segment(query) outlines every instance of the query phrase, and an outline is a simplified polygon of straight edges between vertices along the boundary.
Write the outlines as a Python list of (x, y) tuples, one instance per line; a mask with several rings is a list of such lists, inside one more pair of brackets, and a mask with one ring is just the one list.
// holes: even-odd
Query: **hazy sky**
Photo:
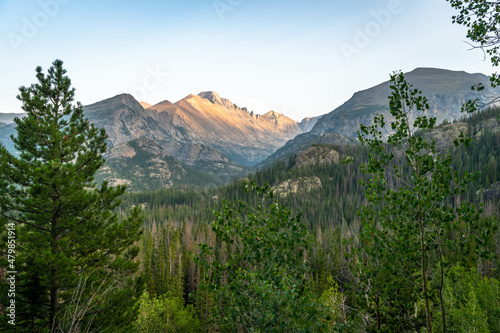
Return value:
[(259, 113), (275, 110), (296, 119), (328, 113), (351, 97), (353, 93), (386, 81), (393, 70), (410, 71), (418, 67), (433, 67), (490, 74), (494, 71), (480, 50), (468, 51), (469, 47), (465, 42), (466, 29), (452, 23), (451, 17), (454, 12), (446, 0), (183, 0), (133, 1), (55, 0), (27, 1), (0, 0), (0, 112), (20, 112), (20, 103), (16, 98), (19, 86), (35, 83), (34, 70), (39, 64), (46, 70), (54, 59), (62, 59), (76, 90), (76, 99), (86, 105), (123, 93), (130, 93), (140, 100), (155, 104), (166, 99), (175, 102), (191, 93), (212, 90), (240, 106)]

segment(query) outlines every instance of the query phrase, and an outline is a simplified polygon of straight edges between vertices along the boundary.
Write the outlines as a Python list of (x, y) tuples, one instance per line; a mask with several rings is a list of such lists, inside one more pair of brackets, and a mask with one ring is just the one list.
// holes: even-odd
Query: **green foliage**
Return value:
[[(421, 299), (425, 301), (426, 328), (432, 333), (432, 302), (437, 296), (430, 288), (429, 282), (431, 267), (436, 267), (443, 273), (449, 263), (449, 257), (455, 252), (467, 252), (469, 242), (474, 241), (478, 250), (485, 259), (488, 255), (482, 246), (486, 241), (477, 226), (480, 211), (469, 202), (462, 202), (455, 210), (449, 203), (449, 199), (462, 193), (472, 178), (470, 173), (459, 174), (452, 169), (451, 152), (438, 152), (434, 140), (425, 139), (419, 132), (434, 128), (437, 119), (424, 115), (429, 106), (420, 92), (407, 83), (401, 72), (391, 75), (390, 111), (394, 120), (390, 125), (393, 132), (385, 141), (382, 132), (387, 123), (382, 115), (376, 115), (372, 126), (363, 125), (358, 133), (360, 141), (371, 148), (368, 163), (362, 166), (363, 172), (369, 175), (370, 179), (361, 181), (367, 188), (368, 205), (360, 210), (363, 225), (356, 245), (357, 257), (352, 266), (359, 279), (359, 286), (370, 298), (366, 306), (376, 313), (378, 330), (394, 318), (380, 318), (384, 311), (389, 315), (395, 311), (405, 318), (392, 329), (402, 330), (408, 321), (412, 321), (410, 314), (410, 304), (416, 304)], [(471, 138), (461, 133), (455, 144), (468, 146)], [(443, 282), (437, 292), (442, 305)], [(418, 327), (418, 322), (413, 322), (414, 329)]]
[[(16, 329), (41, 332), (66, 330), (69, 326), (75, 329), (119, 332), (130, 327), (135, 315), (134, 304), (141, 291), (141, 282), (133, 277), (139, 265), (135, 261), (139, 248), (133, 244), (140, 236), (139, 228), (142, 221), (139, 209), (131, 209), (128, 218), (120, 220), (113, 210), (118, 207), (125, 187), (111, 187), (105, 182), (98, 188), (93, 176), (104, 163), (102, 155), (106, 150), (106, 135), (103, 129), (99, 130), (84, 118), (81, 103), (73, 104), (74, 92), (61, 60), (56, 60), (46, 76), (40, 66), (36, 70), (37, 83), (27, 87), (21, 87), (18, 97), (28, 115), (22, 119), (15, 118), (17, 135), (13, 140), (15, 147), (20, 153), (19, 157), (11, 155), (4, 147), (0, 145), (0, 214), (2, 218), (2, 250), (6, 251), (7, 223), (15, 224), (16, 248)], [(4, 268), (9, 264), (5, 255), (0, 264)], [(3, 291), (0, 296), (3, 304), (7, 293)], [(77, 317), (67, 315), (72, 308)], [(2, 329), (13, 328), (2, 323)], [(3, 290), (7, 287), (4, 280), (1, 286)]]
[(139, 303), (139, 315), (133, 327), (133, 332), (144, 333), (192, 333), (201, 332), (201, 327), (193, 306), (189, 305), (185, 307), (182, 298), (176, 297), (170, 297), (166, 294), (156, 298), (150, 298), (146, 292), (141, 297)]
[[(363, 187), (358, 182), (362, 176), (358, 166), (367, 160), (368, 150), (366, 146), (332, 146), (342, 157), (349, 156), (354, 160), (349, 164), (313, 164), (300, 167), (287, 164), (281, 162), (248, 176), (249, 181), (278, 183), (291, 178), (316, 176), (321, 179), (322, 187), (308, 193), (274, 198), (282, 205), (290, 208), (292, 214), (303, 210), (302, 220), (308, 229), (308, 233), (314, 241), (307, 253), (308, 268), (307, 283), (315, 295), (320, 296), (332, 287), (327, 276), (333, 276), (346, 298), (346, 317), (350, 325), (362, 327), (363, 317), (357, 315), (357, 308), (366, 309), (366, 299), (356, 283), (352, 283), (357, 274), (349, 269), (347, 262), (355, 259), (354, 254), (342, 239), (348, 235), (358, 236), (357, 232), (359, 224), (356, 209), (365, 203)], [(213, 219), (213, 210), (222, 212), (225, 197), (228, 201), (242, 200), (252, 207), (262, 200), (254, 191), (244, 193), (241, 180), (237, 180), (220, 188), (207, 189), (196, 187), (176, 186), (166, 190), (136, 193), (127, 193), (120, 211), (124, 212), (133, 205), (140, 206), (144, 211), (146, 227), (142, 245), (141, 260), (148, 292), (157, 296), (167, 293), (182, 295), (187, 303), (195, 301), (188, 295), (198, 290), (198, 283), (204, 274), (188, 253), (199, 254), (198, 243), (206, 243), (217, 248), (223, 248), (215, 233), (206, 222)], [(500, 165), (485, 162), (496, 158), (500, 152), (500, 131), (495, 130), (500, 110), (492, 107), (462, 121), (467, 123), (472, 140), (469, 148), (462, 146), (452, 152), (452, 168), (460, 174), (474, 170), (480, 170), (478, 181), (467, 185), (465, 193), (446, 202), (453, 207), (458, 207), (461, 201), (484, 202), (484, 211), (489, 217), (480, 220), (476, 227), (480, 230), (491, 230), (484, 248), (490, 252), (498, 251), (497, 245), (500, 234), (493, 230), (499, 219), (493, 216), (500, 213), (500, 206), (495, 198), (495, 183), (500, 182)], [(416, 294), (403, 276), (387, 274), (377, 277), (383, 282), (384, 275), (390, 286), (400, 284), (399, 297), (379, 298), (380, 314), (389, 327), (404, 327), (408, 329), (425, 326), (425, 302)], [(452, 263), (465, 262), (466, 267), (479, 267), (474, 242), (467, 242), (467, 251), (458, 251), (448, 258)], [(485, 275), (498, 277), (497, 260), (483, 260), (481, 272)], [(196, 303), (201, 320), (205, 320), (213, 300), (208, 297), (205, 301)], [(432, 304), (438, 307), (437, 292), (439, 276), (433, 273), (431, 281)], [(373, 320), (368, 322), (376, 327), (376, 298), (374, 293), (367, 310)], [(215, 253), (221, 263), (235, 248)], [(377, 263), (362, 259), (360, 269), (366, 270)], [(398, 184), (394, 174), (387, 173), (389, 184)], [(375, 247), (374, 239), (367, 238), (363, 242), (372, 242)], [(432, 266), (431, 271), (440, 268)]]
[[(466, 299), (466, 303), (462, 307), (457, 309), (453, 309), (450, 311), (451, 325), (455, 324), (458, 332), (465, 333), (471, 332), (486, 333), (490, 332), (487, 326), (487, 317), (485, 311), (483, 311), (479, 305), (475, 292), (471, 290), (468, 294)], [(453, 331), (453, 327), (450, 327), (449, 331)]]
[[(322, 186), (305, 194), (301, 193), (285, 196), (276, 196), (278, 201), (293, 212), (303, 212), (301, 220), (311, 232), (319, 227), (327, 229), (337, 226), (343, 221), (349, 224), (355, 223), (359, 219), (356, 212), (365, 199), (365, 189), (358, 181), (364, 176), (360, 170), (360, 165), (367, 161), (368, 151), (366, 146), (338, 146), (331, 147), (339, 153), (342, 159), (349, 158), (353, 161), (349, 164), (334, 163), (328, 164), (312, 164), (300, 167), (294, 166), (295, 159), (291, 157), (288, 164), (281, 161), (246, 177), (260, 185), (267, 183), (277, 185), (289, 179), (296, 179), (300, 177), (319, 177)], [(146, 225), (150, 225), (153, 221), (174, 221), (178, 223), (191, 222), (195, 224), (212, 219), (212, 210), (221, 210), (223, 197), (230, 201), (243, 200), (249, 204), (255, 202), (255, 194), (244, 194), (241, 188), (242, 180), (236, 180), (226, 185), (218, 188), (205, 189), (197, 187), (175, 186), (166, 190), (126, 194), (125, 207), (147, 203)], [(492, 108), (481, 112), (463, 120), (468, 124), (472, 142), (468, 148), (462, 146), (453, 151), (452, 167), (461, 174), (475, 170), (480, 170), (478, 182), (468, 184), (461, 199), (476, 202), (491, 201), (491, 197), (483, 198), (486, 189), (500, 181), (500, 163), (495, 163), (500, 153), (500, 132), (492, 126), (492, 121), (497, 122), (496, 128), (500, 128), (500, 123), (497, 119), (500, 115), (500, 109)], [(394, 175), (390, 175), (392, 181), (396, 181)]]
[[(452, 17), (454, 23), (460, 24), (468, 28), (467, 34), (467, 38), (471, 40), (473, 44), (473, 48), (480, 48), (484, 53), (484, 59), (489, 56), (493, 67), (497, 67), (500, 63), (500, 36), (498, 32), (500, 27), (499, 25), (500, 19), (500, 1), (470, 0), (465, 1), (457, 0), (447, 0), (459, 13)], [(496, 96), (494, 97), (487, 96), (489, 100), (485, 103), (477, 99), (468, 101), (463, 105), (462, 109), (468, 111), (473, 111), (485, 106), (498, 102), (500, 97)], [(494, 88), (500, 85), (500, 74), (494, 73), (490, 78), (491, 86)], [(472, 87), (472, 89), (481, 92), (485, 89), (481, 83)]]
[[(463, 25), (468, 28), (467, 38), (476, 43), (475, 47), (482, 49), (487, 54), (491, 57), (492, 66), (497, 67), (500, 62), (500, 57), (499, 53), (500, 47), (500, 39), (498, 32), (500, 17), (500, 1), (471, 0), (467, 1), (453, 0), (448, 0), (452, 7), (459, 11), (458, 15), (452, 16), (453, 22)], [(491, 82), (493, 87), (497, 86), (500, 82), (500, 78), (497, 73), (491, 77)]]
[[(301, 218), (314, 242), (309, 248), (307, 255), (308, 266), (307, 283), (315, 295), (321, 296), (332, 287), (327, 276), (333, 276), (346, 300), (346, 318), (352, 330), (362, 330), (364, 317), (357, 315), (357, 309), (366, 309), (366, 299), (356, 283), (352, 283), (358, 273), (350, 271), (345, 258), (350, 261), (355, 259), (354, 254), (341, 238), (347, 235), (358, 235), (358, 218), (355, 213), (357, 208), (364, 204), (364, 191), (358, 181), (362, 176), (358, 166), (367, 160), (368, 150), (366, 146), (354, 146), (332, 146), (342, 157), (349, 156), (353, 158), (352, 164), (313, 164), (301, 167), (286, 164), (281, 162), (248, 176), (249, 180), (261, 183), (270, 182), (276, 184), (291, 178), (316, 176), (321, 179), (322, 187), (308, 193), (274, 198), (282, 205), (290, 208), (292, 215), (300, 210), (304, 212)], [(225, 198), (229, 201), (241, 200), (253, 207), (263, 199), (254, 192), (243, 192), (241, 179), (219, 188), (207, 189), (196, 187), (176, 186), (166, 190), (126, 194), (124, 202), (119, 211), (124, 213), (133, 205), (140, 206), (144, 211), (146, 227), (142, 244), (141, 261), (148, 292), (157, 296), (167, 293), (183, 296), (186, 303), (195, 302), (188, 295), (195, 292), (204, 273), (187, 253), (199, 254), (198, 243), (206, 243), (221, 250), (216, 252), (216, 256), (222, 263), (236, 248), (232, 247), (222, 250), (221, 240), (206, 222), (213, 219), (213, 210), (222, 212)], [(493, 121), (498, 122), (499, 109), (492, 108), (462, 120), (468, 124), (470, 134), (473, 138), (469, 147), (460, 146), (452, 152), (452, 168), (460, 174), (474, 170), (481, 170), (477, 182), (468, 184), (464, 193), (452, 200), (445, 201), (452, 207), (458, 207), (461, 201), (479, 202), (484, 200), (484, 211), (490, 217), (481, 220), (477, 225), (478, 230), (491, 230), (488, 240), (484, 245), (486, 251), (498, 251), (497, 245), (500, 234), (492, 230), (499, 220), (493, 216), (500, 213), (500, 206), (495, 198), (495, 183), (500, 181), (500, 165), (484, 162), (497, 158), (500, 151), (500, 131), (496, 131)], [(425, 326), (425, 302), (421, 299), (403, 276), (387, 274), (378, 276), (381, 282), (384, 277), (392, 285), (400, 284), (398, 297), (379, 298), (380, 314), (387, 326), (410, 330)], [(458, 251), (449, 258), (452, 263), (465, 262), (468, 267), (479, 267), (474, 242), (468, 242), (468, 251)], [(209, 296), (195, 304), (200, 315), (200, 320), (204, 321), (214, 300)], [(485, 276), (498, 276), (497, 260), (482, 260), (482, 271)], [(432, 306), (440, 306), (436, 294), (439, 287), (439, 275), (434, 274), (433, 265), (431, 284)], [(368, 311), (372, 319), (376, 318), (376, 295), (372, 294)], [(366, 270), (377, 263), (363, 260), (360, 269)], [(389, 184), (398, 184), (394, 174), (387, 173)], [(368, 321), (373, 325), (371, 329), (376, 330), (376, 321)], [(367, 238), (363, 242), (372, 242), (375, 247), (374, 239)], [(440, 315), (438, 307), (433, 313)]]
[(334, 281), (332, 276), (328, 276), (327, 281), (328, 289), (324, 291), (318, 301), (325, 306), (330, 316), (329, 321), (332, 331), (339, 321), (344, 324), (348, 324), (347, 323), (346, 303), (347, 299), (344, 294), (340, 290), (338, 284)]
[[(153, 230), (148, 230), (144, 233), (142, 257), (143, 271), (146, 284), (146, 289), (149, 294), (158, 296), (167, 294), (181, 298), (193, 290), (185, 284), (187, 278), (189, 262), (190, 258), (187, 250), (194, 250), (187, 248), (182, 239), (181, 230), (170, 225), (166, 225), (161, 228)], [(187, 230), (182, 230), (185, 235)]]
[(308, 270), (306, 256), (310, 243), (305, 227), (300, 221), (300, 215), (292, 217), (289, 209), (285, 208), (272, 199), (273, 195), (269, 188), (252, 185), (245, 188), (255, 190), (259, 197), (255, 208), (241, 201), (237, 203), (225, 203), (222, 211), (216, 213), (212, 227), (218, 239), (216, 246), (200, 244), (201, 252), (197, 259), (204, 273), (199, 300), (213, 298), (212, 315), (212, 325), (223, 331), (241, 330), (245, 332), (265, 331), (270, 332), (317, 332), (325, 329), (324, 314), (323, 307), (315, 300), (307, 286), (306, 277)]
[[(454, 266), (450, 270), (445, 279), (446, 281), (444, 295), (444, 299), (447, 309), (449, 309), (448, 324), (448, 332), (496, 332), (500, 331), (500, 287), (499, 282), (495, 279), (483, 278), (473, 269), (469, 271), (459, 266)], [(436, 331), (440, 332), (440, 326), (441, 316), (437, 313), (436, 320)]]

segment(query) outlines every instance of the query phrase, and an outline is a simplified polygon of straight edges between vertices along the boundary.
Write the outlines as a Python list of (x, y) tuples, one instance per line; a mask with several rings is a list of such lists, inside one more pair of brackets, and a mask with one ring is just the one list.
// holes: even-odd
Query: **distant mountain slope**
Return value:
[(112, 146), (123, 143), (142, 137), (157, 139), (162, 130), (158, 123), (151, 117), (148, 114), (137, 100), (129, 94), (121, 94), (103, 101), (89, 105), (84, 107), (85, 116), (98, 127), (105, 128), (109, 142)]
[[(106, 169), (104, 175), (115, 184), (126, 183), (137, 189), (152, 188), (190, 183), (194, 179), (205, 184), (218, 184), (248, 172), (247, 166), (257, 163), (282, 146), (285, 142), (313, 126), (318, 118), (306, 118), (303, 122), (299, 123), (277, 112), (271, 111), (263, 115), (258, 115), (236, 105), (213, 92), (208, 91), (195, 95), (190, 95), (175, 103), (164, 101), (153, 106), (144, 102), (138, 102), (132, 95), (122, 94), (84, 107), (84, 115), (98, 127), (105, 129), (108, 136), (108, 148)], [(15, 133), (15, 124), (10, 123), (13, 115), (4, 115), (0, 124), (0, 141), (13, 153), (14, 148), (8, 136)], [(150, 184), (146, 187), (139, 187), (140, 182)], [(157, 174), (155, 168), (165, 171)], [(206, 175), (207, 181), (201, 181)]]
[(7, 124), (2, 122), (1, 124), (0, 122), (0, 143), (4, 145), (10, 152), (15, 152), (15, 149), (12, 141), (10, 138), (11, 135), (15, 135), (16, 133), (15, 129), (16, 125), (15, 123), (11, 123)]
[(237, 176), (242, 176), (249, 172), (248, 169), (233, 162), (214, 148), (204, 146), (163, 141), (159, 142), (155, 140), (144, 138), (138, 138), (125, 143), (121, 143), (111, 147), (105, 155), (106, 163), (105, 167), (100, 171), (101, 179), (108, 179), (113, 185), (122, 184), (128, 184), (131, 190), (149, 190), (176, 185), (221, 185)]
[[(141, 160), (141, 170), (134, 175), (151, 176), (159, 181), (155, 183), (170, 185), (182, 182), (183, 177), (197, 178), (186, 172), (174, 172), (171, 181), (164, 177), (155, 178), (153, 159), (166, 159), (171, 168), (176, 162), (184, 169), (214, 177), (219, 181), (244, 174), (250, 166), (262, 167), (279, 159), (287, 159), (290, 155), (300, 153), (315, 143), (324, 143), (342, 145), (355, 144), (360, 124), (371, 124), (375, 112), (384, 113), (389, 122), (388, 97), (391, 92), (387, 81), (374, 87), (356, 93), (345, 103), (331, 112), (320, 117), (306, 118), (299, 123), (273, 110), (261, 116), (238, 106), (214, 92), (206, 91), (196, 95), (189, 95), (177, 102), (164, 101), (155, 105), (139, 102), (130, 95), (123, 94), (84, 107), (84, 113), (95, 125), (106, 129), (109, 145), (108, 165), (111, 173), (130, 175), (130, 181), (137, 182), (138, 178), (125, 171), (126, 164), (138, 165), (137, 157), (129, 156), (132, 143), (136, 152), (146, 150), (138, 143), (154, 142), (157, 147), (142, 155), (150, 159), (147, 163)], [(500, 96), (500, 89), (489, 89), (489, 79), (486, 75), (428, 68), (419, 68), (406, 74), (406, 79), (427, 96), (430, 106), (429, 114), (437, 117), (438, 121), (460, 119), (463, 115), (460, 111), (462, 103), (468, 99), (483, 97), (469, 88), (474, 84), (484, 83), (486, 95)], [(4, 121), (0, 120), (0, 140), (9, 150), (14, 151), (8, 135), (15, 134), (14, 126), (11, 122), (12, 114), (4, 117)]]
[(146, 102), (140, 102), (140, 105), (145, 109), (146, 109), (152, 106), (152, 105)]
[(269, 156), (257, 166), (261, 168), (274, 163), (278, 160), (288, 159), (291, 155), (300, 153), (306, 150), (314, 144), (325, 144), (348, 145), (355, 145), (359, 143), (356, 139), (347, 137), (337, 133), (325, 133), (317, 134), (310, 132), (300, 134), (300, 135), (286, 143), (285, 145)]
[(305, 118), (298, 124), (303, 133), (309, 132), (315, 125), (317, 122), (321, 117), (322, 116), (319, 116), (315, 117), (309, 117)]
[(13, 123), (15, 117), (20, 117), (22, 118), (25, 114), (26, 113), (0, 113), (0, 122), (3, 123), (8, 124)]
[[(483, 94), (471, 90), (471, 86), (482, 82), (485, 87), (484, 95), (489, 96), (500, 96), (500, 89), (491, 89), (489, 78), (482, 74), (469, 74), (465, 72), (431, 68), (419, 68), (405, 74), (405, 78), (416, 88), (422, 91), (423, 95), (427, 97), (430, 107), (428, 114), (437, 118), (439, 124), (445, 119), (451, 121), (465, 116), (461, 111), (461, 106), (466, 100), (477, 98), (484, 99)], [(371, 124), (375, 113), (382, 113), (390, 120), (388, 104), (388, 97), (391, 93), (390, 82), (387, 81), (374, 87), (356, 93), (346, 103), (319, 119), (311, 132), (317, 135), (327, 132), (334, 132), (349, 137), (357, 137), (356, 133), (361, 124)]]
[[(388, 97), (391, 93), (390, 82), (386, 81), (374, 87), (356, 93), (345, 103), (331, 112), (320, 117), (311, 130), (295, 137), (259, 164), (259, 168), (269, 164), (279, 159), (286, 159), (292, 154), (302, 152), (314, 143), (349, 144), (356, 142), (360, 124), (371, 124), (375, 113), (383, 113), (387, 121), (391, 121), (388, 105), (389, 101)], [(465, 101), (476, 98), (483, 99), (487, 96), (500, 96), (500, 89), (491, 89), (488, 76), (481, 74), (469, 74), (465, 72), (431, 68), (418, 68), (413, 71), (405, 74), (407, 81), (420, 90), (428, 98), (430, 109), (426, 114), (437, 117), (438, 124), (445, 120), (451, 121), (462, 118), (461, 107)], [(471, 90), (471, 86), (481, 83), (485, 86), (484, 95)]]
[(235, 175), (241, 175), (245, 169), (231, 161), (213, 148), (198, 146), (183, 146), (173, 143), (162, 143), (146, 138), (138, 138), (125, 143), (121, 143), (110, 148), (105, 155), (106, 163), (98, 172), (98, 180), (108, 180), (111, 185), (127, 184), (128, 188), (133, 191), (140, 191), (166, 188), (176, 185), (195, 185), (208, 186), (221, 185), (230, 180)]

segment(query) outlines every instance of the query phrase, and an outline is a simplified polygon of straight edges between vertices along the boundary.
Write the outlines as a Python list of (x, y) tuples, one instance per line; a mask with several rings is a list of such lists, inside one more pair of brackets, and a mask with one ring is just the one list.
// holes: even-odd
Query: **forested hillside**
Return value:
[[(486, 109), (460, 121), (436, 123), (436, 119), (425, 114), (428, 101), (409, 85), (401, 72), (392, 75), (390, 107), (393, 133), (386, 137), (384, 116), (376, 115), (371, 124), (360, 126), (359, 141), (315, 141), (269, 166), (217, 188), (175, 184), (181, 173), (188, 173), (192, 185), (202, 180), (214, 184), (195, 169), (176, 162), (171, 156), (153, 157), (159, 148), (153, 140), (140, 139), (119, 147), (119, 153), (135, 161), (130, 171), (118, 162), (114, 169), (137, 177), (165, 173), (169, 188), (158, 191), (126, 192), (124, 186), (99, 179), (98, 169), (105, 173), (106, 133), (85, 119), (81, 105), (71, 106), (74, 91), (59, 59), (54, 62), (47, 76), (37, 67), (38, 85), (20, 88), (27, 116), (16, 120), (15, 155), (0, 145), (0, 215), (7, 228), (2, 241), (7, 250), (0, 264), (5, 268), (0, 301), (6, 305), (13, 285), (7, 279), (18, 278), (18, 323), (34, 332), (78, 331), (81, 327), (118, 332), (195, 332), (276, 331), (280, 332), (381, 331), (449, 331), (472, 330), (492, 333), (500, 329), (499, 241), (500, 191), (500, 108)], [(32, 111), (45, 93), (55, 101), (39, 112)], [(204, 158), (203, 148), (193, 146), (193, 154)], [(12, 321), (3, 316), (0, 326), (11, 328)], [(142, 188), (150, 188), (151, 182), (144, 178)], [(419, 117), (410, 117), (410, 112), (422, 112)], [(477, 109), (473, 101), (464, 108)], [(12, 253), (19, 253), (19, 260), (12, 259)], [(68, 96), (63, 101), (53, 96)], [(24, 268), (17, 276), (16, 267)]]
[[(303, 221), (310, 227), (334, 225), (342, 219), (355, 220), (356, 209), (363, 201), (364, 190), (358, 181), (362, 177), (359, 166), (366, 161), (368, 149), (360, 145), (337, 145), (319, 144), (318, 146), (337, 151), (342, 161), (349, 157), (353, 160), (353, 164), (346, 164), (339, 160), (334, 163), (311, 163), (300, 167), (296, 166), (297, 155), (292, 155), (287, 162), (280, 161), (273, 165), (249, 175), (246, 179), (234, 181), (227, 185), (214, 189), (197, 190), (196, 188), (180, 187), (158, 191), (135, 193), (128, 193), (125, 202), (129, 204), (143, 205), (147, 211), (166, 210), (181, 206), (200, 209), (205, 206), (208, 214), (214, 209), (220, 207), (222, 198), (228, 201), (245, 200), (251, 203), (252, 199), (244, 195), (241, 187), (243, 181), (252, 181), (262, 185), (266, 183), (274, 187), (288, 180), (296, 180), (300, 178), (316, 177), (320, 179), (321, 187), (312, 189), (305, 198), (299, 194), (277, 195), (283, 204), (303, 213)], [(497, 161), (500, 154), (500, 109), (495, 108), (484, 111), (461, 122), (443, 123), (435, 130), (444, 135), (450, 135), (447, 139), (450, 143), (455, 139), (453, 132), (446, 129), (463, 123), (474, 139), (469, 148), (462, 147), (453, 152), (453, 167), (460, 173), (466, 170), (475, 170), (479, 171), (477, 181), (469, 187), (463, 197), (464, 200), (486, 200), (497, 199), (500, 194), (500, 165)], [(187, 221), (190, 217), (179, 215), (174, 218), (180, 221)], [(309, 218), (314, 211), (321, 211), (324, 215)]]
[[(307, 232), (313, 243), (306, 256), (310, 266), (306, 281), (318, 297), (330, 291), (333, 285), (342, 302), (342, 317), (344, 321), (361, 325), (357, 303), (359, 299), (356, 293), (357, 284), (349, 265), (354, 259), (349, 239), (357, 234), (360, 227), (360, 218), (356, 211), (366, 203), (364, 186), (360, 185), (360, 180), (367, 177), (360, 172), (360, 165), (367, 162), (368, 147), (360, 145), (314, 145), (308, 157), (292, 155), (287, 162), (281, 162), (222, 187), (211, 189), (180, 187), (159, 191), (128, 194), (121, 209), (125, 210), (135, 205), (143, 208), (145, 219), (144, 237), (141, 246), (142, 271), (145, 275), (147, 292), (152, 296), (174, 295), (195, 306), (202, 322), (208, 323), (209, 314), (206, 301), (194, 298), (204, 274), (192, 256), (199, 253), (199, 243), (206, 243), (217, 248), (222, 246), (221, 240), (211, 228), (215, 211), (222, 211), (226, 202), (243, 201), (252, 206), (258, 205), (260, 199), (257, 193), (245, 193), (243, 184), (253, 182), (262, 185), (269, 183), (279, 203), (291, 210), (292, 214), (301, 214), (301, 220), (307, 227)], [(477, 180), (471, 183), (462, 194), (451, 199), (450, 204), (457, 208), (460, 202), (468, 201), (484, 205), (480, 225), (497, 224), (500, 213), (500, 165), (497, 161), (500, 154), (500, 108), (494, 108), (482, 112), (461, 122), (444, 123), (424, 135), (439, 138), (443, 142), (451, 142), (459, 135), (453, 128), (465, 128), (473, 138), (470, 147), (461, 147), (453, 151), (452, 167), (461, 174), (465, 171), (478, 171)], [(481, 277), (500, 279), (497, 260), (480, 260), (473, 252), (465, 251), (455, 264), (461, 267), (454, 270), (455, 278), (459, 275), (471, 281), (471, 285), (450, 290), (448, 297), (460, 297), (453, 302), (468, 302), (469, 292), (480, 293), (482, 284), (463, 268), (475, 268)], [(489, 310), (478, 294), (481, 310), (487, 312), (488, 326), (492, 332), (500, 327), (498, 310)], [(490, 235), (485, 245), (490, 251), (499, 254), (500, 234), (497, 230)], [(338, 152), (339, 159), (325, 159), (327, 150)], [(232, 252), (229, 248), (222, 252), (216, 252), (222, 261)], [(413, 322), (417, 327), (423, 323), (417, 317)], [(486, 288), (498, 288), (498, 281)], [(349, 158), (353, 163), (342, 163)]]

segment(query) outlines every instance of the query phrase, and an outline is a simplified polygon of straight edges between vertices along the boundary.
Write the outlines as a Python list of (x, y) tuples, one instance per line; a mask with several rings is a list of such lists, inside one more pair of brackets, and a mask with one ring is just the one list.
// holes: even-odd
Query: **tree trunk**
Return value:
[[(50, 266), (50, 275), (51, 279), (50, 296), (49, 321), (51, 332), (56, 332), (58, 328), (59, 323), (57, 317), (57, 311), (59, 307), (59, 287), (56, 275), (57, 275), (57, 268), (54, 262), (51, 268)], [(58, 222), (58, 218), (57, 214), (52, 217), (52, 226), (51, 230), (52, 236), (52, 241), (53, 241), (51, 250), (54, 261), (57, 254), (58, 231), (57, 230)]]
[(377, 294), (376, 298), (377, 316), (377, 328), (379, 332), (381, 329), (381, 318), (379, 304), (379, 295)]
[(442, 316), (442, 323), (443, 333), (446, 333), (446, 315), (443, 297), (444, 281), (444, 272), (442, 259), (441, 246), (440, 249), (440, 254), (441, 258), (440, 269), (440, 282), (439, 295), (441, 308)]
[[(423, 224), (421, 220), (419, 221), (420, 227), (421, 249), (421, 263), (422, 267), (421, 269), (423, 281), (423, 290), (425, 299), (426, 309), (427, 324), (428, 328), (428, 332), (432, 333), (432, 326), (430, 309), (429, 302), (427, 282), (427, 273), (426, 260), (425, 255), (426, 257), (425, 244), (425, 232)], [(420, 216), (420, 211), (419, 214)]]

